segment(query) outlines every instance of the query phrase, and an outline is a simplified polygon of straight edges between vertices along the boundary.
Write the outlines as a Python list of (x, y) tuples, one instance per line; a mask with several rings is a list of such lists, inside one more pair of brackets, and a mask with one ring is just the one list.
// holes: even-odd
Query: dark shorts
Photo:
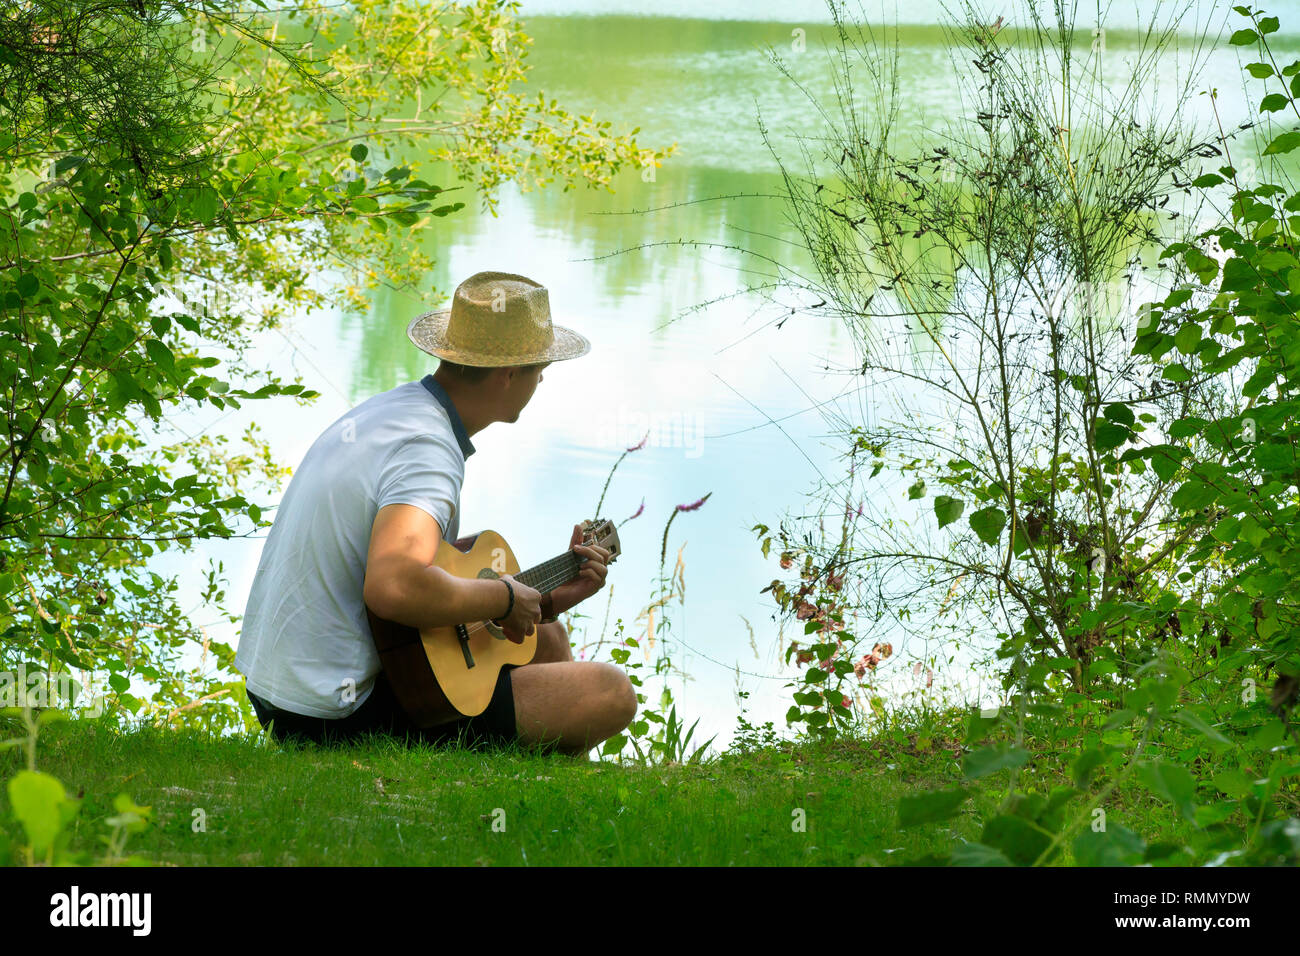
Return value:
[(401, 708), (384, 673), (381, 671), (370, 694), (356, 711), (344, 718), (332, 719), (305, 716), (278, 708), (247, 690), (248, 696), (263, 727), (271, 725), (271, 734), (281, 742), (291, 737), (322, 743), (345, 742), (376, 733), (404, 740), (408, 743), (457, 744), (470, 747), (497, 746), (516, 741), (515, 713), (510, 674), (512, 666), (502, 666), (490, 705), (480, 714), (426, 730), (415, 727)]

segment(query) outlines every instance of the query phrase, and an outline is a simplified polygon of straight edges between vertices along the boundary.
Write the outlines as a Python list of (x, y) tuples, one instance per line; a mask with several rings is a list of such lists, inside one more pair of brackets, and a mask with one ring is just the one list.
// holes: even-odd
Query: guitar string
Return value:
[[(555, 569), (552, 573), (542, 576), (537, 583), (540, 587), (530, 584), (535, 590), (548, 591), (572, 578), (565, 567), (571, 560), (573, 569), (580, 567), (576, 559), (570, 551), (513, 576), (517, 579), (530, 578), (554, 565)], [(487, 628), (486, 622), (465, 623), (466, 636)]]
[[(573, 571), (581, 567), (581, 563), (573, 552), (569, 551), (557, 556), (534, 567), (513, 576), (518, 580), (523, 579), (525, 583), (537, 590), (549, 591), (573, 578)], [(487, 627), (487, 622), (464, 622), (466, 637)], [(536, 585), (529, 583), (535, 575), (540, 575)], [(553, 569), (547, 574), (548, 569)]]

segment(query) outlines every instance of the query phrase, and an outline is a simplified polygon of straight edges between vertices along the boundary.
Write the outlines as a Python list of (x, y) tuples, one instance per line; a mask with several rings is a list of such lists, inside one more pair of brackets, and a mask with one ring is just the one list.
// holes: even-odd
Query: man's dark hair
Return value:
[(440, 370), (445, 368), (449, 373), (455, 376), (461, 381), (467, 384), (475, 384), (483, 380), (490, 372), (492, 368), (461, 365), (441, 358), (438, 366)]
[[(493, 369), (489, 367), (470, 366), (457, 364), (444, 359), (440, 359), (439, 369), (446, 368), (450, 374), (457, 376), (459, 380), (467, 384), (476, 384), (482, 381)], [(531, 369), (551, 364), (548, 362), (536, 363), (522, 367)]]

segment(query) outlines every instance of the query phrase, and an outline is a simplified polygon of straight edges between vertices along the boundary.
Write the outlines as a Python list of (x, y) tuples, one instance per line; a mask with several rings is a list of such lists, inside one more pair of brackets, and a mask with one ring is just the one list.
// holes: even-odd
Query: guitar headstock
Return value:
[(582, 522), (582, 544), (604, 548), (610, 551), (610, 557), (607, 563), (612, 563), (622, 551), (616, 528), (612, 522), (606, 519), (596, 519)]

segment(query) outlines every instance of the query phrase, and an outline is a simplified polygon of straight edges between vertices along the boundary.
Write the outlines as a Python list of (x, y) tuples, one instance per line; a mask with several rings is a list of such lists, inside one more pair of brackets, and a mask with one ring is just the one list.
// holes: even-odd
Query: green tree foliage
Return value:
[[(1231, 44), (1260, 50), (1246, 72), (1269, 88), (1257, 103), (1268, 133), (1257, 154), (1221, 130), (1205, 142), (1177, 138), (1183, 122), (1126, 116), (1095, 86), (1084, 102), (1106, 107), (1100, 115), (1057, 114), (1084, 90), (1071, 80), (1072, 24), (1032, 24), (1025, 44), (971, 21), (983, 105), (974, 118), (989, 138), (951, 139), (932, 160), (896, 158), (886, 135), (854, 136), (843, 193), (791, 189), (823, 273), (820, 293), (854, 324), (864, 355), (862, 375), (888, 373), (911, 389), (905, 413), (938, 394), (947, 421), (908, 416), (901, 425), (850, 426), (850, 477), (870, 452), (871, 480), (892, 464), (911, 502), (933, 495), (933, 510), (918, 510), (919, 532), (880, 508), (863, 520), (876, 537), (861, 535), (847, 506), (840, 542), (833, 549), (756, 529), (783, 550), (783, 566), (805, 555), (804, 587), (796, 594), (774, 581), (779, 601), (817, 626), (829, 581), (842, 577), (878, 601), (846, 603), (927, 627), (943, 627), (951, 605), (966, 601), (971, 639), (997, 638), (1005, 701), (970, 713), (962, 786), (909, 796), (899, 806), (899, 826), (933, 824), (962, 814), (969, 797), (1000, 794), (977, 840), (925, 861), (966, 865), (1294, 864), (1300, 860), (1300, 642), (1296, 545), (1300, 271), (1300, 197), (1282, 161), (1300, 146), (1300, 61), (1281, 66), (1268, 47), (1279, 20), (1240, 6), (1251, 25), (1232, 34)], [(1110, 798), (1124, 784), (1133, 784), (1185, 826), (1185, 840), (1148, 840)], [(848, 672), (813, 665), (794, 697), (791, 719), (828, 735), (845, 723), (820, 716), (831, 699), (818, 687)], [(1006, 85), (1018, 48), (1031, 57), (1056, 44), (1066, 98), (1044, 97), (1033, 82)], [(1165, 278), (1146, 287), (1161, 297), (1116, 296), (1106, 287), (1117, 266), (1139, 267), (1150, 240), (1158, 238)], [(1172, 236), (1152, 224), (1174, 190), (1184, 191), (1194, 212), (1226, 207), (1211, 229)], [(1074, 785), (1045, 790), (1034, 785), (1035, 762), (1069, 753)], [(808, 649), (827, 662), (858, 638), (840, 631)], [(1117, 166), (1114, 145), (1139, 145)], [(1216, 161), (1217, 171), (1197, 171), (1197, 159)], [(1257, 183), (1243, 169), (1268, 170)]]
[[(429, 261), (410, 252), (421, 226), (465, 207), (407, 164), (384, 163), (387, 150), (423, 146), (479, 188), (487, 205), (502, 182), (607, 185), (619, 168), (663, 157), (555, 105), (516, 96), (527, 42), (508, 3), (429, 6), (355, 2), (355, 25), (344, 5), (309, 2), (262, 13), (217, 0), (31, 0), (0, 5), (0, 404), (5, 420), (0, 450), (0, 669), (91, 673), (106, 681), (110, 702), (142, 719), (219, 727), (251, 721), (228, 646), (208, 641), (200, 622), (235, 615), (226, 608), (222, 565), (210, 561), (198, 617), (178, 603), (179, 582), (150, 568), (159, 552), (196, 553), (197, 541), (257, 533), (269, 526), (256, 495), (276, 489), (285, 474), (253, 427), (236, 448), (227, 438), (185, 434), (175, 423), (182, 413), (286, 396), (307, 402), (317, 393), (250, 366), (245, 358), (255, 332), (276, 327), (288, 309), (363, 304), (360, 288), (311, 281), (348, 250), (347, 262), (369, 278), (418, 285)], [(395, 122), (392, 111), (412, 97), (417, 120)]]
[[(1300, 193), (1281, 159), (1300, 147), (1300, 130), (1268, 121), (1264, 149), (1255, 156), (1247, 145), (1221, 139), (1223, 165), (1195, 179), (1196, 188), (1229, 193), (1229, 219), (1189, 241), (1169, 244), (1163, 257), (1182, 266), (1188, 278), (1152, 307), (1140, 326), (1134, 352), (1154, 359), (1164, 380), (1176, 383), (1211, 380), (1224, 384), (1223, 404), (1193, 410), (1168, 423), (1168, 444), (1132, 446), (1119, 457), (1126, 462), (1169, 460), (1176, 487), (1171, 499), (1189, 546), (1181, 556), (1182, 580), (1200, 582), (1195, 601), (1178, 608), (1193, 628), (1183, 627), (1184, 638), (1206, 666), (1228, 675), (1255, 675), (1271, 684), (1270, 703), (1300, 743), (1292, 714), (1300, 694), (1300, 495), (1300, 322), (1300, 263), (1296, 240), (1300, 229)], [(1300, 61), (1279, 66), (1268, 45), (1268, 35), (1278, 30), (1278, 19), (1241, 6), (1236, 9), (1251, 25), (1232, 34), (1233, 45), (1258, 48), (1259, 58), (1247, 71), (1268, 90), (1259, 100), (1259, 111), (1299, 119)], [(1236, 167), (1245, 158), (1262, 172), (1252, 179)]]

